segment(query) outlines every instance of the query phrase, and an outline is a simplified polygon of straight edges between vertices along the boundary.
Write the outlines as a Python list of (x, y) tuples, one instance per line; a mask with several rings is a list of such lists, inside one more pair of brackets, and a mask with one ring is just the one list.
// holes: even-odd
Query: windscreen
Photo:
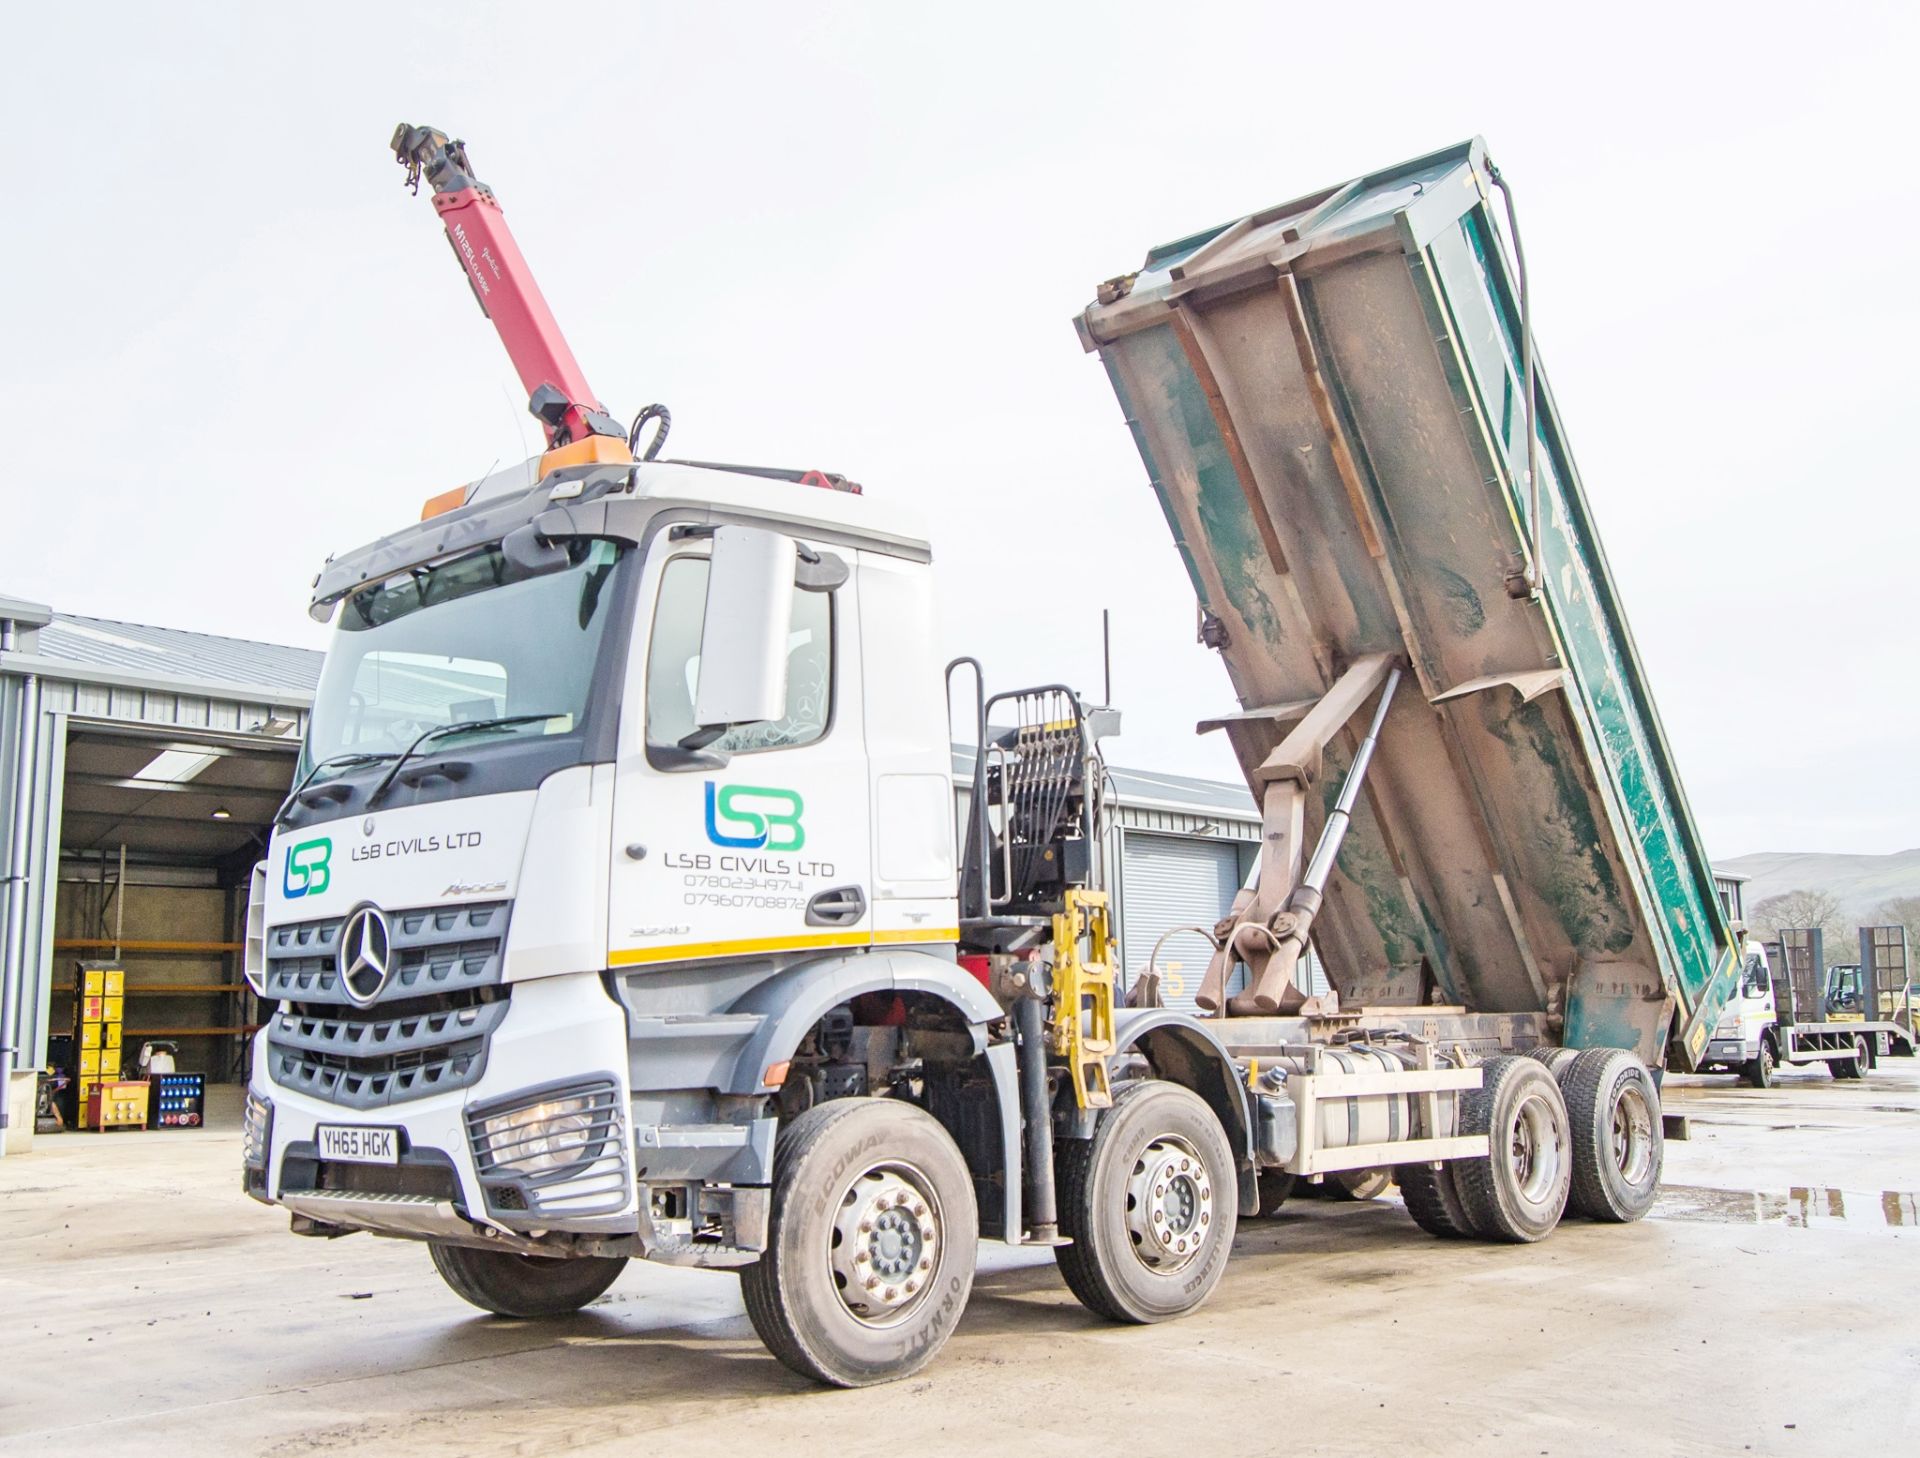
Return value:
[[(570, 565), (556, 573), (516, 579), (497, 546), (399, 575), (346, 599), (322, 670), (303, 757), (302, 772), (339, 755), (399, 753), (432, 729), (523, 715), (545, 716), (539, 721), (487, 730), (487, 742), (516, 736), (570, 734), (581, 727), (587, 714), (608, 620), (616, 610), (613, 585), (622, 557), (615, 543), (596, 541), (577, 544)], [(436, 751), (470, 739), (456, 730), (432, 739)]]

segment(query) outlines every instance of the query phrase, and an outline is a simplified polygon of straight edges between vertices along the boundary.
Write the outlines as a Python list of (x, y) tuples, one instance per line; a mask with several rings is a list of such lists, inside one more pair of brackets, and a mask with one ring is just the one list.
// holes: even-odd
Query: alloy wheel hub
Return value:
[(1179, 1269), (1197, 1257), (1214, 1220), (1214, 1195), (1210, 1179), (1197, 1152), (1186, 1141), (1167, 1135), (1149, 1145), (1137, 1159), (1127, 1185), (1127, 1227), (1135, 1252), (1146, 1265), (1164, 1271)]
[(888, 1323), (904, 1315), (928, 1290), (939, 1251), (940, 1229), (938, 1210), (919, 1172), (904, 1166), (883, 1165), (871, 1168), (854, 1179), (843, 1198), (832, 1230), (830, 1267), (842, 1303), (857, 1317), (870, 1323)]

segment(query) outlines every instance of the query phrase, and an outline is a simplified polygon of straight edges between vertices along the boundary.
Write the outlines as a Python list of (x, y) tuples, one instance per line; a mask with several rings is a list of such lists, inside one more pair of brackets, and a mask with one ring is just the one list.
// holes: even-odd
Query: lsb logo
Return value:
[(804, 807), (801, 795), (788, 789), (742, 785), (719, 785), (709, 780), (705, 784), (705, 828), (708, 839), (715, 845), (732, 848), (797, 851), (805, 845), (805, 835), (801, 820)]
[(330, 883), (331, 839), (323, 837), (293, 845), (288, 849), (283, 874), (283, 892), (290, 899), (324, 892)]

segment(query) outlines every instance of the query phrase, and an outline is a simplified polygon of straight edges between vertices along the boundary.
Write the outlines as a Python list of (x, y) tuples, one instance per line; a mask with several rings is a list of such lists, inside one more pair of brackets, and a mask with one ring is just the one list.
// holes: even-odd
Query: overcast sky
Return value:
[(1716, 858), (1760, 850), (1885, 852), (1920, 844), (1915, 645), (1917, 224), (1912, 100), (1920, 41), (1913, 4), (1577, 6), (1046, 5), (12, 5), (1, 107), (0, 392), (11, 453), (0, 589), (77, 613), (322, 647), (303, 605), (322, 558), (412, 520), (422, 499), (530, 452), (537, 437), (512, 371), (455, 267), (426, 198), (409, 198), (386, 146), (395, 122), (429, 123), (467, 138), (599, 394), (620, 414), (663, 400), (675, 416), (671, 454), (841, 470), (930, 519), (950, 652), (982, 656), (997, 686), (1064, 677), (1098, 693), (1100, 609), (1113, 609), (1121, 764), (1233, 777), (1225, 745), (1193, 737), (1193, 721), (1234, 706), (1223, 669), (1193, 641), (1193, 598), (1103, 375), (1070, 328), (1097, 281), (1137, 266), (1147, 246), (1479, 133), (1519, 192), (1539, 339), (1692, 803)]

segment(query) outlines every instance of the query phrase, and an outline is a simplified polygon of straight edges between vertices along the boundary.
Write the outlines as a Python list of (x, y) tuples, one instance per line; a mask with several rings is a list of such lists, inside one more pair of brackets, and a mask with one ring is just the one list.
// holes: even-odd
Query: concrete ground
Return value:
[(30, 1155), (0, 1161), (0, 1452), (476, 1455), (718, 1451), (905, 1455), (1031, 1451), (1039, 1443), (1087, 1452), (1396, 1454), (1873, 1454), (1920, 1451), (1920, 1229), (1920, 1064), (1897, 1060), (1852, 1085), (1795, 1073), (1765, 1093), (1720, 1078), (1669, 1080), (1667, 1109), (1693, 1117), (1693, 1141), (1668, 1145), (1667, 1188), (1652, 1219), (1621, 1229), (1571, 1221), (1536, 1247), (1441, 1243), (1419, 1233), (1393, 1198), (1362, 1206), (1305, 1199), (1272, 1222), (1242, 1224), (1235, 1265), (1207, 1308), (1175, 1324), (1131, 1329), (1097, 1323), (1068, 1296), (1047, 1259), (988, 1245), (968, 1316), (936, 1364), (909, 1382), (857, 1392), (818, 1391), (773, 1363), (750, 1333), (733, 1276), (635, 1265), (585, 1313), (552, 1324), (495, 1320), (468, 1308), (438, 1282), (421, 1247), (360, 1236), (330, 1243), (291, 1237), (284, 1217), (241, 1196), (234, 1129), (44, 1137)]

